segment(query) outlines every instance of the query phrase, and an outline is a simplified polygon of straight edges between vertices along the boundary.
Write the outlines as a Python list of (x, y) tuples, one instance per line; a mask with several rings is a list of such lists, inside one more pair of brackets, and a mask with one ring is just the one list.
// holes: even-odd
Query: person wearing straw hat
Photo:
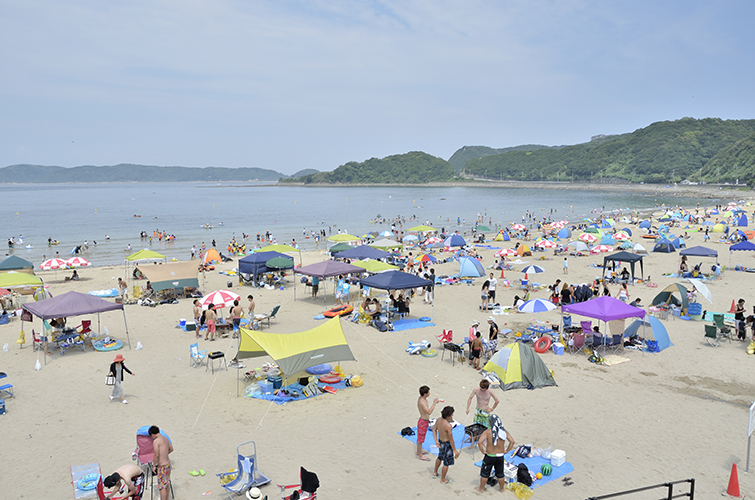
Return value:
[(121, 383), (123, 380), (123, 372), (125, 371), (133, 376), (136, 375), (125, 366), (123, 356), (118, 353), (110, 367), (109, 374), (115, 378), (115, 382), (112, 393), (110, 396), (110, 401), (117, 397), (120, 398), (123, 404), (128, 404), (127, 400), (124, 398)]

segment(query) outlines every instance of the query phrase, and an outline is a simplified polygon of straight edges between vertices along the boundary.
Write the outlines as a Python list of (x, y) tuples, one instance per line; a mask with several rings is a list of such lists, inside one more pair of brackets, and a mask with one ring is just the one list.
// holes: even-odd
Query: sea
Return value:
[[(617, 186), (617, 192), (522, 188), (458, 186), (366, 187), (323, 187), (279, 186), (272, 183), (162, 183), (0, 184), (3, 236), (17, 242), (14, 249), (4, 248), (3, 254), (17, 255), (38, 264), (52, 257), (70, 258), (74, 248), (87, 242), (90, 248), (82, 255), (96, 266), (122, 264), (126, 255), (144, 247), (157, 251), (170, 259), (189, 260), (191, 245), (210, 247), (213, 241), (222, 252), (234, 237), (240, 242), (247, 233), (247, 250), (257, 246), (257, 233), (263, 237), (267, 233), (279, 243), (291, 244), (293, 239), (302, 250), (326, 249), (328, 241), (316, 243), (310, 234), (324, 230), (328, 236), (339, 231), (356, 235), (391, 230), (389, 219), (399, 216), (407, 218), (403, 229), (419, 224), (430, 224), (436, 227), (468, 234), (479, 216), (490, 229), (521, 221), (527, 210), (539, 217), (552, 214), (554, 220), (578, 221), (602, 211), (654, 209), (660, 205), (694, 207), (699, 199), (679, 196), (670, 188), (657, 194), (647, 195), (623, 191)], [(142, 230), (150, 236), (157, 230), (176, 237), (169, 241), (139, 237)], [(48, 246), (48, 238), (59, 241), (57, 245)]]

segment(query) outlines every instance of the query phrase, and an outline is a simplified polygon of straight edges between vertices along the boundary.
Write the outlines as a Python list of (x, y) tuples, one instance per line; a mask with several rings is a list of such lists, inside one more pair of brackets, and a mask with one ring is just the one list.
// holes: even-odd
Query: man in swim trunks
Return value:
[(481, 370), (480, 362), (483, 345), (480, 332), (477, 331), (474, 338), (471, 343), (471, 353), (473, 360), (473, 367), (477, 370)]
[(449, 466), (454, 464), (460, 453), (455, 447), (454, 439), (453, 439), (451, 422), (453, 421), (454, 409), (450, 405), (443, 408), (440, 419), (437, 419), (433, 430), (433, 435), (435, 442), (439, 449), (438, 457), (436, 460), (432, 478), (438, 478), (438, 469), (442, 462), (443, 466), (441, 472), (441, 484), (450, 484), (452, 480), (446, 477)]
[(230, 312), (232, 317), (233, 329), (234, 332), (232, 337), (237, 338), (240, 325), (241, 319), (243, 315), (243, 307), (239, 305), (239, 300), (235, 298), (234, 302), (234, 306), (232, 307)]
[(194, 317), (196, 338), (201, 338), (200, 328), (201, 330), (201, 322), (202, 308), (198, 299), (195, 299), (193, 303), (193, 311)]
[(419, 390), (419, 396), (417, 405), (420, 415), (417, 425), (417, 458), (423, 461), (430, 461), (430, 458), (427, 457), (423, 450), (422, 445), (424, 443), (429, 425), (430, 416), (438, 402), (438, 397), (434, 398), (432, 405), (428, 407), (428, 399), (430, 391), (429, 386), (423, 385)]
[(216, 330), (216, 324), (215, 322), (217, 317), (216, 313), (214, 309), (215, 305), (211, 303), (208, 307), (206, 314), (206, 318), (207, 332), (205, 336), (205, 340), (208, 340), (208, 335), (210, 341), (214, 341), (214, 338)]
[(504, 428), (499, 417), (493, 413), (489, 419), (491, 424), (491, 428), (484, 431), (482, 435), (479, 437), (478, 446), (480, 450), (484, 455), (481, 468), (479, 492), (484, 492), (485, 485), (494, 470), (501, 492), (504, 492), (505, 481), (503, 481), (504, 475), (504, 455), (512, 449), (515, 443), (514, 439)]
[[(474, 388), (468, 399), (466, 413), (468, 416), (471, 403), (473, 397), (476, 397), (476, 406), (474, 419), (474, 423), (478, 423), (490, 428), (489, 417), (492, 412), (499, 404), (499, 400), (495, 394), (489, 389), (490, 385), (489, 381), (484, 379), (479, 382), (479, 387)], [(494, 401), (494, 405), (490, 408), (490, 402), (491, 396)]]
[(158, 487), (160, 491), (161, 500), (168, 500), (170, 484), (170, 474), (171, 468), (169, 454), (173, 452), (173, 447), (166, 437), (161, 434), (159, 428), (153, 425), (148, 430), (150, 436), (153, 440), (154, 455), (153, 468), (153, 473), (158, 477)]
[[(103, 483), (104, 487), (113, 490), (104, 498), (112, 499), (116, 493), (122, 490), (122, 487), (127, 487), (127, 492), (123, 498), (130, 498), (133, 500), (141, 500), (144, 488), (145, 476), (141, 468), (134, 464), (130, 463), (122, 466), (116, 470), (113, 474), (103, 479)], [(123, 481), (123, 486), (120, 485)]]

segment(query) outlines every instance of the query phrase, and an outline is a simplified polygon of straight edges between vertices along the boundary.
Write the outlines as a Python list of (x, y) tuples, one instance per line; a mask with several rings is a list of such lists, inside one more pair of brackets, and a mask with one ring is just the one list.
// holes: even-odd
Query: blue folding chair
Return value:
[[(251, 487), (258, 487), (270, 483), (271, 480), (259, 472), (256, 451), (256, 445), (254, 441), (250, 441), (240, 444), (237, 448), (237, 469), (231, 472), (216, 474), (221, 481), (221, 484), (228, 494), (228, 498), (231, 500), (233, 495), (238, 495), (243, 493)], [(241, 448), (250, 444), (253, 446), (253, 453), (245, 455), (241, 453)], [(235, 476), (230, 482), (223, 484), (224, 477)]]

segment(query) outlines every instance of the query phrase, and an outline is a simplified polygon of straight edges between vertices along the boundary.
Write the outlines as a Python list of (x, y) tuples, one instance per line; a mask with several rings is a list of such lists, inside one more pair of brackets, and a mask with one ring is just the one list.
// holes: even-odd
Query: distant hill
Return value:
[(453, 167), (449, 162), (422, 152), (411, 152), (403, 154), (390, 156), (380, 159), (372, 158), (363, 162), (350, 162), (340, 166), (332, 172), (320, 172), (304, 176), (297, 179), (281, 179), (281, 183), (294, 182), (336, 184), (419, 184), (429, 182), (452, 181), (455, 176)]
[(295, 178), (302, 177), (308, 175), (313, 174), (318, 172), (318, 170), (309, 168), (311, 169), (304, 169), (297, 172), (291, 175), (290, 178)]
[(0, 168), (0, 183), (88, 183), (111, 182), (207, 182), (230, 181), (275, 181), (285, 175), (275, 171), (252, 167), (235, 168), (217, 167), (196, 168), (192, 167), (167, 167), (127, 164), (122, 164), (111, 166), (82, 166), (67, 168), (56, 166), (47, 166), (20, 164)]
[(754, 134), (723, 149), (702, 168), (703, 177), (711, 182), (747, 183), (749, 187), (755, 186), (755, 134)]
[[(464, 146), (456, 151), (447, 161), (452, 164), (456, 172), (459, 173), (463, 170), (467, 162), (472, 159), (476, 159), (488, 156), (500, 154), (510, 151), (535, 151), (541, 149), (546, 149), (550, 146), (538, 145), (522, 145), (497, 149), (485, 146)], [(563, 146), (554, 146), (551, 148), (559, 148)]]
[[(679, 120), (658, 122), (628, 134), (610, 136), (582, 144), (554, 149), (541, 149), (533, 151), (511, 151), (469, 160), (464, 167), (464, 173), (474, 177), (509, 180), (589, 180), (599, 178), (609, 178), (633, 182), (662, 183), (678, 182), (685, 179), (715, 183), (717, 174), (708, 167), (716, 155), (734, 147), (719, 163), (723, 182), (723, 172), (735, 172), (735, 167), (725, 163), (739, 157), (742, 165), (752, 166), (752, 143), (748, 141), (755, 132), (755, 120), (723, 120), (716, 118), (697, 119), (685, 118)], [(742, 166), (740, 179), (747, 178)], [(735, 145), (741, 143), (738, 150)]]

